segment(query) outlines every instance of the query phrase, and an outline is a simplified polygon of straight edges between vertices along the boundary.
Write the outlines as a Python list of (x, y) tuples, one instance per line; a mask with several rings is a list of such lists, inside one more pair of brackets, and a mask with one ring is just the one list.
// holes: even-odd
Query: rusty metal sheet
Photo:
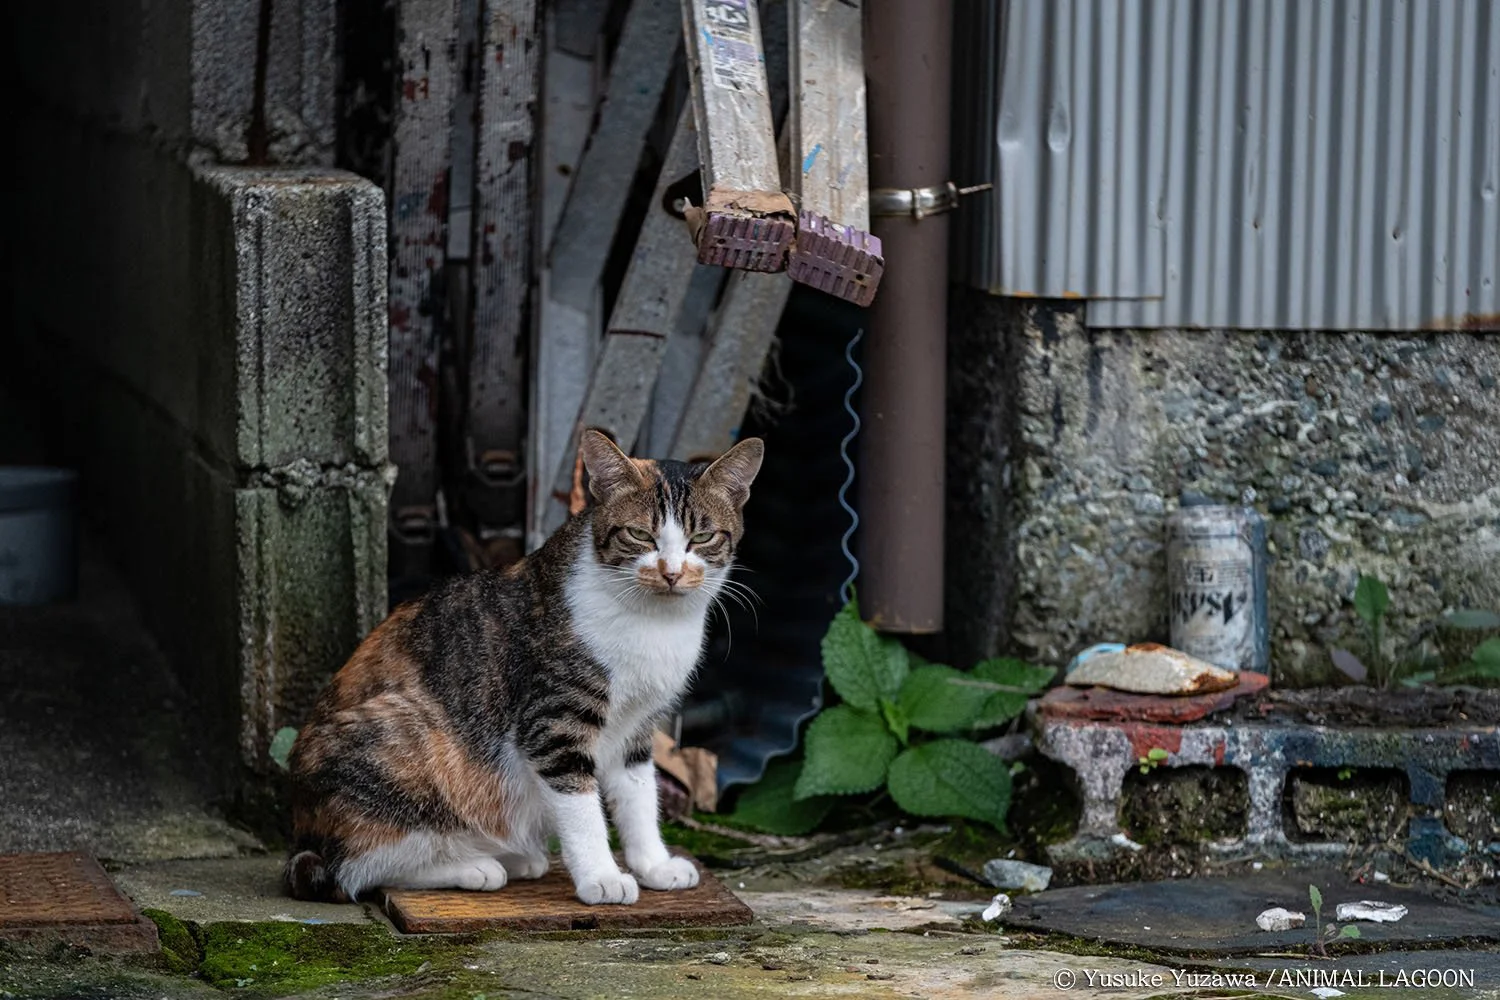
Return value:
[(130, 902), (116, 888), (97, 860), (77, 852), (0, 855), (0, 940), (60, 940), (77, 945), (116, 951), (152, 951), (158, 946), (155, 925), (141, 917)]
[(720, 927), (750, 924), (753, 912), (697, 861), (680, 852), (673, 852), (680, 857), (689, 857), (700, 870), (700, 884), (692, 889), (661, 892), (642, 889), (636, 905), (586, 905), (576, 898), (571, 880), (559, 863), (539, 880), (512, 882), (495, 892), (384, 890), (384, 909), (398, 929), (406, 933), (466, 933), (484, 930), (543, 931), (664, 927)]

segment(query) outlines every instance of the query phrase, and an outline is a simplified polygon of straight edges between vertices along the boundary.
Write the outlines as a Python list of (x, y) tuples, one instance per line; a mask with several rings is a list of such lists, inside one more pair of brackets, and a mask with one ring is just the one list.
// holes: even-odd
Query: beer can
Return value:
[(1180, 507), (1167, 520), (1168, 579), (1170, 595), (1170, 644), (1178, 650), (1228, 670), (1269, 671), (1269, 626), (1267, 602), (1267, 541), (1265, 519), (1252, 508), (1229, 506), (1198, 505)]

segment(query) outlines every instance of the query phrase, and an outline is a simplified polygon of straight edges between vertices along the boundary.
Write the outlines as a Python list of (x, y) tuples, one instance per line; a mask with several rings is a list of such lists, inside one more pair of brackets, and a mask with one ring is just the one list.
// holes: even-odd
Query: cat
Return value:
[[(588, 904), (637, 902), (640, 887), (666, 891), (696, 886), (699, 872), (689, 860), (670, 855), (660, 833), (651, 733), (682, 697), (702, 652), (709, 610), (726, 586), (743, 528), (743, 509), (765, 453), (760, 439), (744, 439), (711, 464), (630, 459), (602, 432), (588, 430), (579, 446), (594, 505), (574, 515), (535, 552), (506, 570), (488, 570), (447, 580), (415, 602), (403, 604), (367, 636), (322, 694), (290, 752), (294, 844), (283, 874), (291, 896), (349, 901), (370, 887), (497, 891), (511, 878), (535, 879), (549, 870), (548, 837), (555, 834), (578, 898)], [(601, 797), (608, 802), (630, 874), (622, 871), (611, 853)]]

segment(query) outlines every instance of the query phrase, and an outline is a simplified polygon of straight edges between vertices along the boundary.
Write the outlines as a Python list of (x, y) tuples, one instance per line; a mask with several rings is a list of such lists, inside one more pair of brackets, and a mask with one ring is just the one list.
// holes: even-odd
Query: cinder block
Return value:
[[(48, 106), (110, 131), (139, 136), (177, 151), (202, 150), (219, 162), (245, 162), (251, 158), (261, 3), (194, 0), (94, 0), (74, 5), (23, 5), (17, 8), (17, 35), (28, 41), (16, 47), (18, 77), (25, 88), (45, 97)], [(278, 0), (272, 5), (264, 85), (262, 152), (266, 162), (288, 166), (333, 164), (336, 126), (336, 0)]]
[[(303, 458), (322, 465), (383, 464), (387, 455), (386, 378), (387, 351), (385, 211), (382, 191), (354, 175), (340, 171), (207, 167), (195, 174), (194, 318), (214, 331), (233, 331), (233, 355), (199, 353), (197, 367), (204, 378), (218, 383), (227, 374), (216, 366), (233, 366), (233, 411), (217, 414), (214, 443), (241, 468), (270, 468)], [(225, 337), (212, 332), (198, 343), (224, 344)]]
[[(269, 162), (287, 165), (332, 165), (335, 136), (336, 10), (334, 0), (276, 0), (272, 8), (265, 87), (264, 136)], [(246, 162), (253, 152), (251, 131), (255, 99), (254, 73), (256, 62), (260, 4), (197, 0), (192, 3), (191, 127), (194, 144), (211, 149), (222, 162)]]

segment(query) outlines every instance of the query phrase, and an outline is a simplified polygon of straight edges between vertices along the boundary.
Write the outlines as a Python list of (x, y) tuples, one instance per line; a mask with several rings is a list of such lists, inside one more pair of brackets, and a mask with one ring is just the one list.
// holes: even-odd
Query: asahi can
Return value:
[(1167, 521), (1168, 578), (1170, 593), (1170, 643), (1175, 649), (1229, 670), (1269, 671), (1269, 627), (1267, 603), (1267, 548), (1265, 520), (1255, 511), (1245, 507), (1199, 505), (1179, 507)]

